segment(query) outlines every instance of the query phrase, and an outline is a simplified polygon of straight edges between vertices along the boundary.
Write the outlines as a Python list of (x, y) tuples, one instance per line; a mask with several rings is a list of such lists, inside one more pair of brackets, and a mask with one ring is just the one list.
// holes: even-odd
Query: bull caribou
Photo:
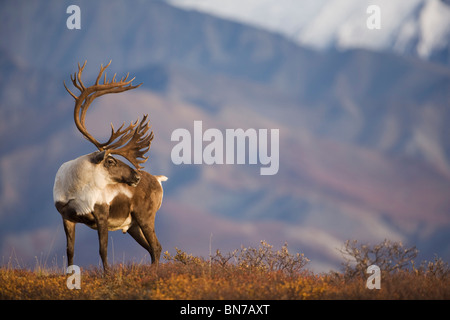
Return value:
[[(111, 136), (104, 144), (97, 141), (87, 130), (85, 124), (86, 113), (93, 100), (105, 94), (118, 93), (137, 88), (141, 85), (131, 85), (134, 78), (128, 81), (128, 75), (117, 82), (114, 75), (111, 80), (107, 80), (105, 69), (109, 67), (111, 60), (104, 68), (102, 64), (94, 85), (86, 87), (81, 78), (86, 62), (81, 67), (78, 63), (78, 70), (71, 78), (73, 85), (81, 92), (78, 96), (68, 89), (64, 81), (64, 87), (75, 100), (74, 115), (75, 125), (85, 138), (96, 146), (98, 150), (62, 164), (55, 177), (53, 193), (55, 207), (62, 216), (67, 243), (67, 251), (68, 265), (73, 265), (75, 233), (75, 224), (82, 223), (98, 231), (99, 251), (105, 273), (109, 270), (107, 258), (108, 231), (122, 230), (123, 233), (128, 233), (143, 247), (149, 252), (152, 260), (152, 266), (158, 267), (161, 250), (161, 246), (155, 234), (155, 215), (161, 206), (163, 196), (162, 181), (166, 181), (167, 177), (160, 175), (155, 176), (143, 171), (141, 164), (149, 159), (143, 155), (148, 152), (154, 136), (153, 131), (149, 132), (148, 115), (124, 128), (125, 123), (116, 131), (111, 123)], [(135, 168), (116, 158), (111, 155), (121, 156), (129, 161)], [(103, 83), (100, 81), (104, 73)]]

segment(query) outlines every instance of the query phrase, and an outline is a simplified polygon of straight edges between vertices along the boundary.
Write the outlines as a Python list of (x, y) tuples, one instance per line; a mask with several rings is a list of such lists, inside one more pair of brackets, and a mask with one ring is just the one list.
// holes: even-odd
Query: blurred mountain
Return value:
[[(143, 87), (119, 95), (103, 97), (95, 101), (87, 117), (87, 127), (99, 139), (108, 137), (110, 121), (116, 124), (137, 119), (144, 113), (149, 113), (155, 135), (146, 169), (152, 173), (166, 175), (164, 203), (156, 218), (157, 234), (165, 250), (171, 250), (176, 246), (186, 251), (207, 256), (210, 239), (213, 249), (232, 250), (242, 245), (257, 245), (263, 239), (276, 246), (288, 242), (290, 250), (304, 253), (318, 271), (338, 266), (341, 258), (337, 250), (347, 238), (374, 243), (387, 238), (416, 245), (427, 258), (437, 254), (448, 260), (450, 250), (448, 234), (450, 223), (450, 148), (449, 135), (450, 69), (415, 58), (361, 49), (344, 51), (320, 52), (302, 47), (281, 35), (196, 12), (178, 9), (159, 1), (94, 1), (77, 1), (82, 13), (81, 30), (68, 30), (66, 9), (73, 1), (35, 1), (25, 5), (10, 0), (0, 3), (0, 255), (5, 261), (15, 256), (29, 264), (42, 256), (47, 260), (65, 255), (65, 241), (59, 215), (53, 205), (52, 190), (55, 173), (63, 162), (95, 150), (75, 128), (72, 118), (73, 99), (65, 92), (62, 81), (69, 82), (78, 62), (88, 61), (83, 77), (86, 85), (93, 82), (101, 64), (113, 60), (107, 75), (131, 73)], [(171, 160), (171, 133), (178, 128), (193, 130), (193, 120), (203, 120), (203, 129), (252, 128), (280, 129), (280, 170), (276, 176), (259, 176), (259, 165), (174, 165)], [(98, 259), (96, 233), (80, 226), (77, 234), (76, 257), (78, 263), (96, 263)], [(111, 232), (115, 261), (130, 260), (140, 261), (145, 252), (130, 237)]]
[[(449, 47), (450, 31), (450, 3), (446, 0), (380, 0), (376, 1), (362, 0), (318, 0), (314, 1), (270, 0), (246, 1), (228, 0), (225, 6), (219, 0), (168, 0), (168, 2), (182, 8), (197, 10), (244, 23), (282, 34), (301, 45), (321, 50), (342, 50), (360, 48), (412, 56), (447, 65), (450, 65), (450, 51)], [(377, 30), (367, 29), (366, 22), (373, 12), (367, 13), (367, 8), (371, 5), (377, 5), (380, 9), (380, 15), (381, 29)]]

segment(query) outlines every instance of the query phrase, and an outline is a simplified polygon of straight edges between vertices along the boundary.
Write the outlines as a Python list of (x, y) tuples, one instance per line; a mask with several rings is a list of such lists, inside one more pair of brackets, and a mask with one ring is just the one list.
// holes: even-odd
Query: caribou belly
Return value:
[(131, 210), (131, 200), (127, 195), (123, 193), (119, 193), (114, 197), (110, 203), (108, 221), (108, 229), (111, 231), (119, 230), (121, 229), (123, 233), (126, 233), (132, 223)]

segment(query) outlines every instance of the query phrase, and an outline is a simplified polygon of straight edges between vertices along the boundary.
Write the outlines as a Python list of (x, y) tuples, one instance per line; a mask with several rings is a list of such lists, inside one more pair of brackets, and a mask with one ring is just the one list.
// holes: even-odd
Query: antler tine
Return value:
[(67, 92), (76, 100), (79, 98), (73, 93), (72, 92), (72, 91), (68, 89), (65, 83), (65, 81), (63, 81), (64, 86)]
[[(129, 73), (127, 73), (127, 75), (120, 80), (122, 81), (126, 81), (129, 75)], [(134, 78), (130, 80), (132, 81), (136, 78), (134, 77)]]
[(73, 84), (80, 92), (83, 90), (81, 86), (77, 83), (77, 73), (74, 73), (73, 77), (72, 74), (70, 77)]
[[(109, 67), (112, 61), (111, 59), (108, 64), (104, 67), (103, 68), (103, 64), (101, 64), (100, 71), (96, 80), (95, 85), (99, 85), (99, 81), (102, 76), (102, 75), (104, 71), (105, 70)], [(106, 74), (105, 72), (104, 79), (104, 83), (105, 85), (106, 78)], [(84, 69), (84, 66), (83, 67)]]
[[(72, 81), (78, 80), (79, 84), (81, 87), (81, 88), (75, 84), (77, 83), (75, 81), (74, 84), (80, 91), (82, 91), (86, 90), (86, 88), (81, 80), (81, 75), (86, 65), (87, 61), (86, 59), (82, 67), (81, 68), (79, 62), (78, 65), (78, 74), (76, 75), (76, 79), (75, 79)], [(75, 77), (75, 74), (74, 75)]]
[[(118, 138), (122, 136), (123, 139), (129, 138), (125, 136), (127, 135), (131, 135), (132, 130), (134, 129), (137, 124), (138, 120), (134, 123), (131, 123), (128, 127), (123, 130), (122, 129), (125, 124), (125, 122), (121, 125), (117, 131), (116, 132), (112, 123), (111, 124), (111, 133), (110, 137), (108, 141), (102, 144), (102, 147), (109, 146), (107, 147), (112, 149), (115, 148), (118, 143), (117, 141), (115, 144), (110, 144), (113, 142)], [(123, 134), (127, 133), (126, 134), (126, 135)]]
[[(82, 92), (86, 89), (83, 82), (81, 80), (81, 75), (85, 67), (87, 61), (85, 61), (82, 67), (79, 63), (78, 64), (78, 72), (76, 72), (72, 75), (70, 75), (70, 78), (73, 84), (76, 88)], [(63, 81), (66, 89), (74, 98), (76, 100), (79, 98), (69, 90), (65, 84), (65, 81)]]

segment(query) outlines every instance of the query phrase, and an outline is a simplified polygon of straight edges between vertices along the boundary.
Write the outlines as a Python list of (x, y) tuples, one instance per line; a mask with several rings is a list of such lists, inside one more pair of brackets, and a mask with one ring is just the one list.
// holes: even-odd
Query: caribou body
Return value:
[[(66, 90), (75, 98), (74, 120), (77, 127), (86, 139), (92, 142), (99, 150), (64, 163), (57, 172), (54, 185), (53, 192), (55, 207), (62, 216), (67, 242), (67, 250), (68, 264), (73, 265), (75, 234), (75, 223), (82, 223), (98, 231), (99, 243), (99, 251), (105, 271), (108, 271), (107, 251), (108, 239), (108, 231), (122, 230), (123, 233), (128, 233), (143, 247), (150, 253), (153, 265), (157, 266), (160, 258), (161, 246), (156, 236), (154, 224), (156, 212), (161, 206), (163, 196), (162, 181), (166, 181), (167, 177), (160, 175), (155, 176), (142, 170), (141, 164), (149, 158), (143, 155), (149, 150), (154, 132), (148, 133), (149, 126), (146, 114), (141, 121), (130, 124), (127, 128), (123, 129), (124, 124), (116, 131), (111, 123), (112, 131), (109, 140), (103, 144), (99, 142), (89, 134), (84, 123), (87, 110), (94, 99), (99, 96), (109, 93), (116, 93), (136, 88), (130, 84), (134, 79), (127, 81), (128, 76), (116, 82), (114, 76), (111, 82), (106, 80), (106, 74), (102, 85), (99, 81), (104, 71), (109, 65), (102, 67), (94, 85), (86, 88), (81, 80), (81, 75), (86, 63), (82, 67), (78, 65), (78, 71), (71, 79), (74, 86), (80, 90), (80, 95), (76, 96), (66, 86)], [(122, 161), (112, 156), (113, 153), (122, 156), (130, 162), (136, 169), (131, 167)]]

